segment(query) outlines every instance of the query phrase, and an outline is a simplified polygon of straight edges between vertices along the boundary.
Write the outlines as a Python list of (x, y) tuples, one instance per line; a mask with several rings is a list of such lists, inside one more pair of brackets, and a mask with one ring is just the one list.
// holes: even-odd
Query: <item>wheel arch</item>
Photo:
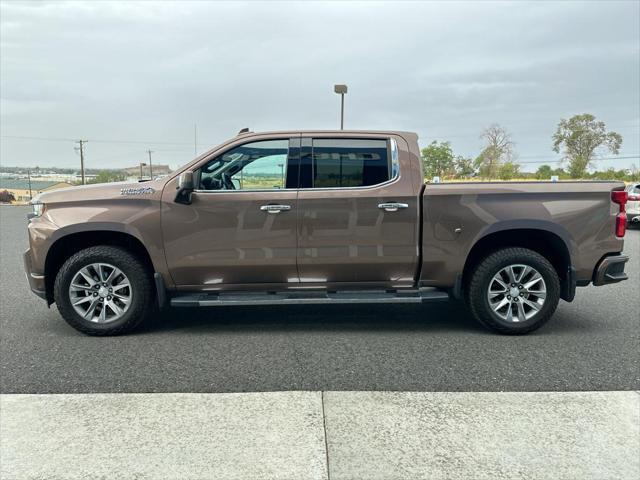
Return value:
[(520, 247), (532, 250), (547, 258), (553, 266), (557, 273), (561, 284), (561, 298), (572, 301), (575, 289), (575, 278), (572, 268), (571, 246), (561, 233), (541, 228), (519, 228), (507, 228), (488, 232), (476, 241), (467, 255), (462, 274), (462, 290), (466, 289), (474, 267), (485, 257), (495, 251), (510, 247)]
[(151, 276), (154, 272), (154, 266), (149, 253), (144, 245), (137, 237), (130, 233), (116, 230), (92, 230), (72, 232), (60, 236), (52, 243), (47, 252), (45, 262), (45, 289), (47, 304), (53, 303), (53, 289), (57, 273), (66, 260), (79, 251), (93, 246), (104, 245), (123, 248), (140, 258)]

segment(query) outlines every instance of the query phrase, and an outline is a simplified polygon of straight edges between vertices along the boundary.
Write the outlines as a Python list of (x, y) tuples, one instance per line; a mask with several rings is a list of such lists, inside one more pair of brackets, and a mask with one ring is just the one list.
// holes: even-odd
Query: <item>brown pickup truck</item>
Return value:
[(30, 288), (50, 304), (55, 302), (64, 319), (79, 331), (95, 335), (123, 334), (160, 308), (237, 305), (418, 303), (464, 298), (474, 316), (486, 326), (502, 333), (521, 334), (537, 329), (551, 317), (560, 299), (573, 301), (576, 286), (601, 285), (625, 280), (624, 266), (628, 258), (622, 254), (627, 193), (622, 182), (425, 183), (416, 134), (393, 131), (303, 131), (259, 133), (245, 132), (205, 153), (166, 178), (146, 182), (75, 187), (42, 194), (35, 199), (28, 226), (30, 247), (23, 257)]

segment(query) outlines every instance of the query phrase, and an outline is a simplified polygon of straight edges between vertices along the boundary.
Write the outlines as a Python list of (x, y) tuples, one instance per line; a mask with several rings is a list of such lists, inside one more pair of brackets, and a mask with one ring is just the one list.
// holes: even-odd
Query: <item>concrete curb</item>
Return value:
[(0, 477), (7, 480), (34, 479), (126, 478), (147, 479), (420, 479), (624, 479), (640, 477), (640, 394), (633, 392), (439, 393), (399, 392), (294, 392), (202, 394), (114, 394), (0, 395)]
[(640, 397), (634, 392), (577, 392), (499, 393), (327, 392), (325, 396), (325, 405), (328, 447), (332, 478), (347, 479), (484, 479), (627, 479), (640, 477)]

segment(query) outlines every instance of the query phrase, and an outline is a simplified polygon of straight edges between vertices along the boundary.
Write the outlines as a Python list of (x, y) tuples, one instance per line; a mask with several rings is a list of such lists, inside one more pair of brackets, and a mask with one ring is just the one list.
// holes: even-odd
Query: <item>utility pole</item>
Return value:
[(152, 150), (148, 149), (147, 152), (148, 152), (149, 160), (150, 175), (150, 179), (153, 180), (152, 160), (151, 155), (153, 153), (155, 153)]
[(194, 156), (197, 156), (197, 124), (194, 123)]
[(85, 180), (84, 159), (83, 147), (86, 142), (87, 144), (87, 140), (79, 140), (75, 142), (79, 144), (79, 148), (81, 163), (81, 178), (82, 186), (86, 184)]
[(31, 201), (33, 199), (32, 194), (31, 179), (30, 174), (30, 170), (29, 168), (27, 172), (28, 173), (28, 177), (29, 195)]
[(140, 175), (139, 180), (141, 181), (143, 178), (143, 167), (146, 166), (146, 163), (140, 162)]

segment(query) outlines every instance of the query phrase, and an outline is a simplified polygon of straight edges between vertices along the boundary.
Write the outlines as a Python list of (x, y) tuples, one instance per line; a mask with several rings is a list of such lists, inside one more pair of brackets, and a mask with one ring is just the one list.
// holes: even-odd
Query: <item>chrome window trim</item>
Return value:
[[(198, 175), (197, 183), (200, 184), (201, 178), (200, 178), (202, 167), (222, 155), (236, 148), (253, 143), (268, 141), (272, 141), (287, 140), (289, 143), (285, 165), (285, 174), (284, 185), (286, 185), (289, 161), (289, 152), (291, 140), (296, 137), (290, 136), (287, 137), (275, 138), (254, 139), (246, 142), (236, 144), (220, 152), (213, 156), (207, 157), (204, 162), (195, 169)], [(299, 189), (297, 188), (285, 188), (279, 189), (250, 189), (228, 190), (208, 190), (194, 189), (191, 193), (216, 193), (261, 192), (294, 191)]]
[(206, 194), (217, 194), (240, 193), (245, 193), (268, 192), (282, 192), (286, 191), (291, 192), (299, 190), (298, 188), (284, 188), (282, 189), (257, 189), (249, 190), (251, 189), (239, 190), (193, 190), (192, 194), (193, 193)]
[[(390, 155), (392, 171), (393, 176), (387, 181), (372, 185), (355, 187), (322, 187), (300, 188), (298, 184), (297, 188), (238, 190), (206, 190), (194, 189), (192, 193), (205, 194), (248, 193), (253, 193), (306, 191), (324, 191), (347, 190), (369, 190), (389, 186), (398, 182), (401, 177), (401, 170), (399, 160), (399, 152), (396, 139), (392, 137), (343, 137), (345, 138), (383, 140), (383, 139), (389, 143)], [(272, 140), (282, 140), (286, 139), (290, 140), (292, 137), (286, 138), (278, 138)], [(225, 152), (223, 152), (207, 160), (207, 162), (215, 158)], [(250, 143), (252, 141), (236, 145), (232, 148)], [(318, 137), (324, 139), (329, 137)], [(316, 137), (307, 137), (311, 139)], [(287, 156), (287, 165), (289, 160)]]
[[(357, 190), (367, 190), (374, 189), (390, 185), (398, 182), (401, 176), (397, 143), (394, 137), (362, 138), (358, 138), (354, 137), (354, 139), (364, 139), (379, 140), (383, 139), (389, 142), (391, 163), (393, 176), (384, 182), (372, 185), (353, 187), (323, 187), (299, 188), (300, 191), (314, 191)], [(349, 139), (351, 137), (344, 137), (345, 139)], [(328, 138), (322, 137), (323, 140)]]

